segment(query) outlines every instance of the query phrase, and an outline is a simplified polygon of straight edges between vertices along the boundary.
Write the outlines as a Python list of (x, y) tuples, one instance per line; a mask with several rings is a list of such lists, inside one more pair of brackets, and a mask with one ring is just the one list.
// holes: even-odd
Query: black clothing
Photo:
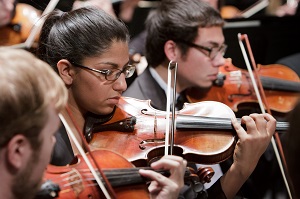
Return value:
[(52, 158), (50, 162), (50, 164), (58, 166), (64, 166), (71, 163), (74, 158), (74, 154), (72, 149), (70, 141), (65, 128), (62, 124), (60, 128), (58, 131), (55, 136), (56, 137), (56, 141), (52, 154)]
[(281, 64), (285, 66), (287, 66), (296, 72), (300, 78), (300, 53), (295, 53), (297, 54), (290, 55), (286, 57), (284, 57), (277, 61), (276, 64)]

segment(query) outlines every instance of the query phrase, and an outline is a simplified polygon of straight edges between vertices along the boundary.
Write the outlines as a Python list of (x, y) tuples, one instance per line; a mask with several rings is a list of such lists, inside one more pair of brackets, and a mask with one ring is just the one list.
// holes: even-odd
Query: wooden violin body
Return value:
[(242, 11), (237, 8), (238, 7), (228, 5), (222, 6), (220, 9), (220, 13), (222, 17), (222, 18), (226, 19), (237, 18), (248, 18), (252, 16), (263, 9), (269, 5), (269, 1), (267, 0), (260, 0), (250, 6), (246, 9)]
[[(238, 68), (232, 65), (231, 61), (227, 60), (226, 64), (219, 68), (219, 73), (225, 75), (225, 78), (223, 84), (219, 86), (215, 85), (203, 92), (203, 89), (193, 88), (187, 91), (187, 97), (190, 103), (209, 100), (222, 102), (229, 106), (233, 111), (238, 112), (238, 105), (242, 105), (245, 103), (257, 103), (258, 102), (248, 71), (243, 69)], [(300, 80), (297, 74), (289, 68), (282, 65), (274, 64), (265, 66), (259, 65), (258, 71), (265, 93), (267, 102), (271, 110), (281, 113), (286, 113), (292, 110), (299, 99), (300, 93)]]
[[(85, 136), (91, 149), (105, 148), (116, 152), (120, 154), (138, 167), (147, 166), (152, 162), (164, 155), (166, 123), (166, 112), (157, 110), (151, 107), (150, 100), (139, 100), (128, 97), (122, 97), (117, 106), (114, 115), (110, 120), (103, 123), (87, 122), (94, 119), (86, 118), (87, 129)], [(189, 162), (204, 164), (215, 164), (224, 161), (232, 156), (236, 141), (236, 133), (232, 126), (230, 118), (235, 117), (234, 113), (229, 107), (222, 103), (213, 101), (207, 101), (190, 104), (185, 103), (184, 108), (176, 112), (175, 121), (175, 125), (173, 155), (181, 156)], [(288, 124), (284, 122), (277, 122), (277, 130), (287, 130)]]
[[(28, 37), (32, 28), (37, 21), (38, 20), (39, 20), (41, 14), (40, 11), (29, 5), (24, 3), (18, 3), (16, 6), (16, 13), (15, 15), (9, 24), (5, 26), (0, 28), (0, 46), (7, 46), (17, 44), (24, 42)], [(37, 36), (36, 40), (36, 42), (38, 38)]]
[[(95, 179), (81, 155), (78, 155), (70, 165), (60, 166), (48, 165), (44, 175), (44, 182), (41, 189), (36, 195), (35, 199), (53, 198), (66, 199), (91, 199), (89, 198), (98, 199), (105, 198), (97, 183), (96, 184)], [(148, 199), (150, 196), (147, 187), (147, 183), (151, 181), (139, 174), (139, 169), (153, 170), (149, 167), (139, 167), (137, 168), (125, 158), (118, 154), (109, 150), (103, 149), (95, 150), (91, 152), (111, 186), (112, 186), (116, 196), (119, 199)], [(210, 167), (202, 169), (196, 173), (192, 168), (186, 168), (184, 177), (184, 181), (191, 184), (191, 186), (196, 185), (200, 182), (203, 183), (210, 180), (214, 173), (215, 172)], [(167, 170), (154, 170), (157, 172), (165, 176), (169, 176), (170, 172)], [(87, 156), (95, 168), (95, 165), (89, 153)], [(100, 176), (99, 172), (96, 173)], [(102, 178), (103, 184), (105, 184)]]
[[(166, 113), (152, 108), (150, 105), (150, 100), (139, 100), (127, 97), (122, 97), (117, 107), (113, 118), (108, 122), (102, 125), (94, 124), (90, 129), (92, 136), (88, 139), (91, 149), (107, 148), (121, 154), (136, 166), (143, 166), (147, 165), (155, 159), (164, 155), (166, 119)], [(174, 154), (183, 157), (190, 162), (209, 164), (217, 163), (225, 160), (231, 156), (233, 152), (235, 144), (235, 133), (232, 129), (227, 131), (221, 130), (202, 130), (202, 131), (185, 128), (181, 129), (177, 128), (175, 133)], [(221, 103), (215, 102), (203, 102), (190, 105), (186, 103), (184, 107), (177, 115), (179, 124), (179, 115), (199, 115), (206, 116), (213, 115), (228, 118), (234, 117), (234, 114), (230, 108)], [(134, 116), (136, 121), (132, 125), (131, 117)], [(128, 121), (124, 120), (126, 117)]]
[[(129, 198), (136, 199), (142, 199), (149, 198), (148, 190), (144, 179), (138, 174), (138, 169), (135, 169), (133, 165), (121, 156), (108, 150), (103, 150), (92, 151), (93, 155), (111, 184), (116, 194), (117, 198), (121, 198), (125, 199)], [(48, 165), (47, 169), (44, 175), (44, 180), (50, 180), (59, 186), (60, 190), (57, 198), (62, 199), (90, 199), (88, 198), (98, 199), (105, 198), (90, 171), (80, 155), (78, 155), (76, 163), (65, 166), (60, 166)], [(88, 156), (92, 163), (91, 156)], [(42, 198), (44, 197), (36, 197), (36, 199)]]

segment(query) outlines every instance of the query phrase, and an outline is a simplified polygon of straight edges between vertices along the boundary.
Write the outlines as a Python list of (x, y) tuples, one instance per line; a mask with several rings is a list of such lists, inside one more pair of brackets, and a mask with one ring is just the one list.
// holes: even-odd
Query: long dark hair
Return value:
[(54, 11), (48, 15), (43, 26), (39, 40), (39, 47), (37, 51), (37, 56), (48, 63), (57, 71), (56, 65), (59, 60), (66, 59), (80, 64), (84, 58), (102, 54), (111, 46), (112, 41), (120, 41), (129, 42), (129, 34), (127, 29), (123, 22), (119, 21), (103, 11), (99, 9), (87, 7), (68, 12), (64, 12), (57, 10)]

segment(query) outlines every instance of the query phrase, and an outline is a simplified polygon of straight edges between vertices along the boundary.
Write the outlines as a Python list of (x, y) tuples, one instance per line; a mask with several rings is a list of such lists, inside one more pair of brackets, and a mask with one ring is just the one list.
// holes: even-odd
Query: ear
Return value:
[(180, 56), (180, 52), (178, 46), (177, 48), (177, 44), (174, 41), (170, 40), (169, 40), (165, 43), (164, 48), (165, 54), (168, 60), (171, 61), (171, 60), (175, 61), (179, 58), (177, 57)]
[(27, 161), (30, 157), (32, 153), (32, 151), (30, 143), (27, 138), (23, 135), (19, 135), (21, 134), (14, 136), (9, 142), (7, 146), (7, 149), (8, 161), (13, 168), (18, 169), (19, 169), (25, 165), (23, 164), (27, 164)]
[(68, 60), (64, 59), (60, 60), (59, 60), (57, 64), (58, 71), (59, 75), (62, 79), (66, 85), (71, 85), (73, 81), (73, 79), (75, 72), (72, 68), (71, 65), (72, 65)]

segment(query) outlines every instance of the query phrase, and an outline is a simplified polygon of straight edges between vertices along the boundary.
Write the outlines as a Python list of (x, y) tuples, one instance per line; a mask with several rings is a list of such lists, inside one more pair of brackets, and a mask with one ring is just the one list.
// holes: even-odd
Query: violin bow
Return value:
[(67, 131), (76, 146), (78, 150), (82, 156), (91, 172), (95, 178), (96, 181), (102, 191), (104, 195), (107, 199), (116, 199), (117, 197), (104, 173), (101, 169), (99, 165), (96, 161), (88, 145), (86, 140), (84, 139), (83, 134), (80, 130), (74, 119), (70, 110), (68, 106), (66, 106), (66, 108), (67, 112), (75, 127), (77, 131), (80, 135), (84, 146), (89, 153), (101, 176), (106, 184), (108, 188), (109, 192), (107, 190), (101, 180), (96, 171), (93, 167), (91, 163), (83, 149), (69, 125), (61, 113), (59, 116)]
[(251, 6), (245, 10), (241, 12), (241, 16), (245, 18), (248, 18), (252, 16), (269, 5), (269, 0), (261, 0), (255, 3)]
[[(168, 155), (169, 153), (169, 141), (170, 143), (170, 155), (174, 154), (173, 153), (174, 140), (175, 128), (175, 111), (176, 93), (177, 71), (178, 63), (171, 60), (169, 63), (168, 68), (168, 79), (167, 86), (168, 84), (167, 91), (167, 96), (166, 115), (166, 124), (165, 143), (165, 155)], [(173, 94), (172, 99), (173, 97), (172, 110), (172, 119), (171, 134), (170, 131), (170, 112), (171, 86), (172, 74), (172, 70), (174, 70)]]
[[(243, 34), (243, 36), (240, 32), (238, 35), (239, 44), (246, 64), (254, 89), (256, 95), (259, 103), (260, 108), (262, 113), (266, 113), (265, 112), (264, 104), (265, 106), (266, 108), (268, 113), (271, 114), (270, 108), (269, 108), (263, 88), (257, 71), (257, 66), (255, 62), (253, 54), (251, 49), (249, 40), (247, 34)], [(277, 145), (276, 144), (273, 136), (272, 135), (271, 141), (277, 160), (286, 186), (289, 197), (292, 199), (292, 197), (288, 182), (284, 171), (282, 162), (280, 156), (281, 154), (281, 156), (286, 170), (287, 172), (287, 167), (284, 154), (282, 148), (281, 142), (277, 132), (276, 131), (274, 135), (276, 140), (277, 141)], [(244, 47), (243, 40), (245, 40), (247, 47), (248, 52), (251, 59), (252, 65), (255, 73), (256, 79), (257, 80), (255, 80), (246, 51)], [(260, 92), (259, 92), (257, 84), (259, 85)], [(278, 145), (279, 151), (279, 153), (277, 147), (277, 146)], [(263, 105), (262, 99), (263, 99), (264, 103)], [(261, 97), (262, 94), (262, 98)], [(279, 154), (280, 151), (280, 155)]]

